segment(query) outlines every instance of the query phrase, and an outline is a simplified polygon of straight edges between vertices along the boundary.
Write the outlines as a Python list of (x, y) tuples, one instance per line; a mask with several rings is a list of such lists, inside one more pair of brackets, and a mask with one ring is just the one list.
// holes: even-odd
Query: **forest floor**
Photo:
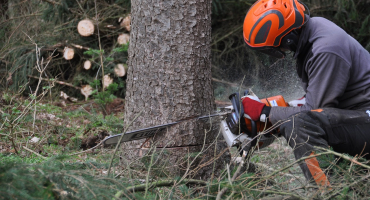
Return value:
[[(106, 148), (100, 147), (90, 151), (82, 152), (95, 146), (107, 136), (121, 133), (124, 128), (124, 99), (117, 99), (102, 108), (94, 100), (70, 102), (59, 100), (52, 102), (45, 100), (34, 103), (28, 98), (20, 97), (7, 98), (3, 92), (0, 104), (2, 118), (0, 132), (0, 189), (0, 194), (3, 198), (34, 199), (40, 198), (49, 199), (152, 199), (217, 199), (219, 194), (222, 199), (307, 199), (344, 198), (351, 197), (356, 198), (368, 197), (368, 169), (352, 164), (341, 166), (335, 162), (330, 162), (326, 169), (331, 172), (335, 167), (340, 173), (340, 177), (334, 180), (341, 180), (331, 183), (334, 189), (320, 188), (314, 184), (306, 182), (295, 159), (290, 147), (288, 147), (284, 138), (277, 138), (273, 144), (264, 149), (256, 150), (251, 160), (256, 169), (252, 171), (245, 171), (234, 179), (230, 178), (237, 168), (230, 169), (226, 166), (223, 174), (212, 181), (192, 184), (177, 177), (170, 177), (166, 172), (166, 167), (156, 165), (149, 160), (154, 156), (147, 155), (128, 165), (123, 165), (123, 155), (118, 152), (116, 157), (112, 157), (115, 148)], [(231, 148), (231, 154), (235, 159), (238, 155), (235, 150)], [(221, 107), (228, 104), (223, 102), (215, 102)], [(152, 183), (165, 182), (160, 187)], [(367, 167), (367, 161), (359, 160)], [(227, 188), (227, 192), (221, 193), (223, 188)], [(44, 191), (38, 193), (33, 190)]]

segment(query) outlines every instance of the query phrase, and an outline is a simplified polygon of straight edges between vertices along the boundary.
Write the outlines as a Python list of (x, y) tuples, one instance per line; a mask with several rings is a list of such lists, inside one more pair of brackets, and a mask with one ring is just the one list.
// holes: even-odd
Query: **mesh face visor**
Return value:
[(280, 59), (285, 57), (287, 55), (282, 51), (281, 51), (279, 47), (273, 47), (269, 46), (263, 47), (253, 47), (249, 46), (247, 42), (245, 41), (247, 44), (247, 45), (250, 49), (257, 50), (260, 52), (261, 52), (270, 56), (272, 56), (276, 58), (279, 58)]
[[(259, 51), (265, 54), (272, 56), (276, 58), (283, 58), (287, 55), (277, 47), (264, 47), (266, 48), (257, 49)], [(257, 48), (253, 48), (255, 49)]]

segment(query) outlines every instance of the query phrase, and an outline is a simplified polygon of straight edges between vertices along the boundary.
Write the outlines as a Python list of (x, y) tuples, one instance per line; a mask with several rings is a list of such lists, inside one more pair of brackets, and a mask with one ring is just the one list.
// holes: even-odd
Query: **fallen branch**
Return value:
[(76, 44), (71, 43), (71, 47), (72, 46), (79, 49), (86, 50), (90, 50), (90, 48), (88, 47), (83, 46)]
[(44, 159), (47, 159), (47, 157), (45, 157), (38, 153), (24, 146), (23, 145), (23, 149), (24, 149), (32, 153), (33, 153), (38, 156)]
[(41, 80), (42, 81), (54, 82), (59, 84), (64, 85), (75, 88), (75, 89), (79, 90), (82, 88), (72, 85), (72, 84), (61, 81), (49, 79), (41, 78), (29, 75), (28, 76), (28, 77)]
[[(264, 193), (269, 194), (276, 194), (288, 196), (293, 197), (295, 198), (280, 198), (283, 199), (307, 199), (303, 197), (296, 194), (291, 193), (289, 192), (281, 191), (267, 190), (263, 190)], [(262, 190), (254, 189), (249, 189), (253, 191), (259, 192)]]
[(358, 165), (367, 169), (370, 169), (370, 166), (363, 164), (354, 159), (350, 158), (350, 157), (340, 153), (338, 153), (334, 151), (320, 147), (315, 147), (315, 148), (325, 151), (329, 153), (337, 156), (349, 161)]
[[(254, 163), (256, 166), (264, 169), (271, 172), (274, 172), (275, 170), (264, 164), (260, 163)], [(294, 175), (287, 173), (283, 173), (283, 172), (279, 175), (290, 177), (288, 178), (292, 178), (297, 179), (301, 181), (305, 181), (305, 179), (300, 177), (298, 177)]]
[[(365, 180), (366, 179), (370, 178), (370, 175), (366, 175), (368, 176), (365, 176), (358, 180), (354, 182), (349, 185), (346, 186), (348, 187), (352, 187), (361, 182)], [(328, 197), (324, 199), (331, 199), (343, 191), (341, 190), (337, 190), (337, 191)]]
[(331, 155), (329, 154), (335, 155), (358, 165), (367, 169), (370, 169), (370, 166), (363, 164), (343, 154), (335, 152), (325, 148), (319, 147), (315, 147), (315, 149), (323, 150), (325, 152), (323, 152), (308, 156), (298, 159), (294, 162), (280, 169), (275, 171), (269, 175), (267, 176), (266, 176), (260, 180), (252, 182), (247, 186), (247, 188), (251, 188), (253, 187), (260, 182), (263, 181), (267, 180), (280, 173), (286, 170), (292, 166), (305, 160), (323, 155)]
[[(184, 179), (180, 182), (175, 181), (177, 180), (164, 180), (158, 181), (148, 184), (150, 189), (152, 188), (161, 187), (170, 187), (176, 184), (176, 185), (181, 184), (195, 184), (205, 186), (209, 182), (195, 179)], [(126, 189), (127, 192), (134, 192), (145, 191), (147, 184), (141, 184), (139, 185), (131, 186), (127, 188)], [(115, 194), (115, 198), (120, 198), (124, 193), (125, 192), (121, 190)]]
[(125, 129), (120, 138), (116, 146), (112, 156), (110, 162), (108, 169), (107, 176), (109, 176), (113, 161), (114, 158), (119, 146), (120, 146), (120, 144), (124, 135), (127, 131), (128, 129), (134, 121), (136, 121), (137, 118), (142, 114), (143, 110), (142, 110), (125, 128)]
[(322, 152), (320, 153), (304, 157), (301, 158), (296, 160), (288, 165), (280, 169), (275, 171), (269, 175), (265, 176), (266, 177), (262, 177), (259, 180), (250, 182), (251, 183), (246, 186), (248, 188), (252, 188), (258, 184), (262, 182), (270, 179), (276, 175), (279, 174), (288, 169), (294, 165), (303, 161), (307, 159), (313, 158), (318, 156), (331, 154), (331, 152)]
[(61, 3), (50, 0), (41, 0), (44, 1), (53, 5), (63, 5)]
[[(239, 174), (244, 164), (243, 162), (240, 162), (238, 167), (232, 178), (230, 180), (230, 176), (229, 165), (227, 165), (227, 168), (229, 177), (229, 181), (230, 185), (232, 185), (232, 181), (233, 183)], [(225, 187), (219, 192), (218, 193), (216, 199), (216, 200), (220, 200), (222, 197), (222, 196), (228, 189), (229, 188)], [(245, 159), (244, 155), (243, 157), (242, 155), (242, 159)], [(249, 163), (245, 163), (248, 164), (249, 166)]]
[(79, 152), (71, 154), (68, 155), (71, 156), (76, 155), (88, 152), (93, 150), (94, 149), (95, 149), (101, 145), (104, 141), (103, 139), (100, 143), (93, 147), (89, 149)]

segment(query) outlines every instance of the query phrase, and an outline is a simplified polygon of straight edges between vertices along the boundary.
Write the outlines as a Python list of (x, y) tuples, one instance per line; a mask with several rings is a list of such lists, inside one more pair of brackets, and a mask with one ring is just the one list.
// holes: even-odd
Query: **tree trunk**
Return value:
[[(131, 19), (132, 20), (129, 53), (125, 115), (126, 124), (134, 119), (140, 111), (144, 111), (133, 124), (130, 130), (172, 122), (192, 116), (211, 114), (215, 109), (211, 78), (210, 44), (211, 40), (211, 0), (175, 0), (171, 1), (151, 0), (132, 0)], [(206, 149), (218, 135), (218, 131), (212, 131), (205, 134), (211, 127), (202, 121), (188, 120), (170, 128), (164, 133), (160, 133), (155, 136), (154, 141), (157, 148), (166, 148), (166, 152), (170, 152), (167, 160), (177, 167), (171, 169), (177, 173), (185, 172), (177, 168), (182, 164), (175, 165), (174, 162), (179, 162), (189, 153), (199, 152), (205, 140)], [(201, 157), (203, 163), (213, 158), (215, 152), (219, 153), (225, 149), (224, 142), (210, 147), (207, 153), (202, 153)], [(210, 175), (213, 165), (211, 164), (195, 173), (197, 177), (206, 177)], [(216, 168), (224, 168), (223, 163), (228, 161), (230, 157), (227, 151), (216, 162)], [(143, 140), (131, 143), (137, 150), (143, 147)], [(218, 128), (218, 123), (214, 123), (212, 128)], [(132, 156), (137, 155), (138, 151), (129, 154)], [(200, 162), (194, 164), (200, 166)]]

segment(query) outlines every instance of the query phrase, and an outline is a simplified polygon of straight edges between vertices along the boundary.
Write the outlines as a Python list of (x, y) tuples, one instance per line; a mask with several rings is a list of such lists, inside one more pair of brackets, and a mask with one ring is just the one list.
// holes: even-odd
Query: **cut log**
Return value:
[(86, 60), (84, 63), (84, 68), (85, 70), (89, 70), (90, 69), (92, 64), (90, 60)]
[(81, 92), (85, 97), (85, 101), (87, 101), (88, 97), (92, 94), (92, 90), (93, 88), (89, 85), (82, 85), (81, 88)]
[(104, 74), (103, 81), (103, 87), (104, 89), (108, 87), (109, 85), (113, 83), (113, 79), (109, 76), (109, 74), (105, 75)]
[(64, 99), (65, 100), (67, 100), (69, 97), (65, 92), (61, 91), (60, 93), (60, 97)]
[[(52, 79), (39, 78), (39, 77), (28, 75), (28, 77), (36, 79), (40, 79), (40, 80), (54, 83), (54, 82), (59, 84), (64, 85), (75, 88), (75, 89), (80, 90), (80, 87), (75, 86), (69, 83), (65, 82)], [(62, 97), (62, 94), (61, 95)]]
[(71, 97), (67, 95), (67, 94), (62, 91), (61, 90), (60, 96), (62, 99), (67, 100), (71, 102), (77, 102), (78, 101), (77, 98)]
[(73, 59), (75, 53), (73, 48), (66, 47), (64, 48), (64, 52), (63, 56), (66, 60), (70, 60)]
[(114, 73), (115, 71), (116, 76), (121, 77), (125, 76), (127, 72), (128, 66), (126, 64), (122, 64), (120, 63), (119, 65), (118, 63), (114, 69)]
[(120, 45), (125, 44), (127, 44), (129, 42), (130, 36), (129, 34), (121, 34), (119, 35), (117, 40)]
[(130, 15), (126, 16), (126, 17), (122, 19), (121, 17), (119, 21), (120, 22), (120, 26), (124, 28), (128, 31), (130, 32), (130, 31), (131, 15)]
[(94, 25), (92, 21), (88, 19), (84, 19), (86, 20), (81, 20), (78, 24), (77, 29), (79, 33), (81, 36), (85, 36), (85, 37), (93, 35), (94, 31)]

